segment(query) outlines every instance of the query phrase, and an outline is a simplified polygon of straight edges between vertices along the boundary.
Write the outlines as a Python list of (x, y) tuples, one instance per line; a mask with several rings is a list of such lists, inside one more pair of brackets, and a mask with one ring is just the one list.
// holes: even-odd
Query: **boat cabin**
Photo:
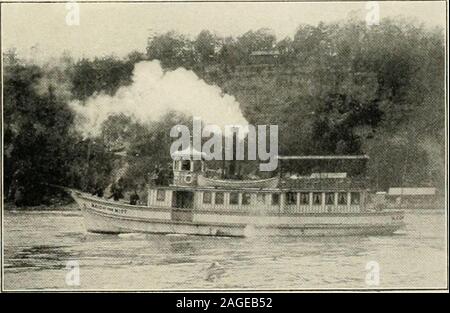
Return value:
[(360, 212), (364, 205), (366, 196), (364, 191), (356, 189), (349, 191), (328, 191), (317, 190), (313, 191), (307, 190), (300, 191), (296, 190), (263, 189), (257, 190), (245, 189), (247, 190), (231, 190), (215, 188), (195, 188), (183, 189), (175, 187), (161, 187), (149, 190), (148, 205), (152, 207), (170, 207), (182, 209), (207, 210), (225, 210), (248, 211), (257, 210), (262, 212), (285, 213), (305, 213)]
[(201, 185), (201, 179), (205, 169), (203, 158), (197, 160), (185, 157), (197, 152), (201, 158), (201, 153), (191, 149), (190, 151), (183, 151), (179, 152), (173, 162), (174, 181), (172, 185), (166, 186), (150, 187), (148, 195), (148, 206), (157, 207), (174, 208), (184, 210), (219, 211), (248, 211), (274, 213), (344, 213), (359, 212), (364, 210), (367, 197), (367, 185), (365, 180), (352, 178), (343, 173), (321, 175), (313, 172), (310, 176), (303, 176), (292, 179), (282, 179), (275, 188), (267, 188), (265, 183), (259, 187), (250, 187), (243, 180), (241, 187), (238, 181), (233, 184), (215, 185)]

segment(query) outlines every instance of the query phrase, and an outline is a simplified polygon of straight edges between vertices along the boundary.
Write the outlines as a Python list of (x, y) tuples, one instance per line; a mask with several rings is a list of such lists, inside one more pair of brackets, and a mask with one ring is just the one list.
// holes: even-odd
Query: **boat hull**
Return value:
[(339, 236), (362, 235), (390, 235), (403, 226), (403, 211), (352, 213), (331, 213), (271, 214), (258, 215), (242, 212), (227, 212), (191, 211), (154, 207), (134, 206), (108, 201), (78, 193), (74, 197), (80, 206), (84, 218), (86, 229), (91, 232), (106, 233), (129, 233), (140, 232), (147, 233), (228, 236), (246, 237), (251, 236)]

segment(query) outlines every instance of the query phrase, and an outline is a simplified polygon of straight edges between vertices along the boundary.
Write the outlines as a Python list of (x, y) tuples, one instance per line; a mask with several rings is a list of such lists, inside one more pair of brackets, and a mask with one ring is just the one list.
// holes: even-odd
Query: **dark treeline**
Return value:
[[(368, 154), (371, 158), (367, 166), (374, 188), (382, 189), (400, 185), (426, 185), (443, 186), (445, 148), (444, 37), (441, 29), (428, 29), (406, 21), (385, 20), (380, 25), (370, 27), (355, 21), (343, 23), (300, 26), (293, 38), (277, 39), (269, 29), (250, 31), (236, 38), (223, 38), (205, 29), (194, 40), (174, 31), (149, 39), (146, 54), (134, 52), (124, 58), (109, 57), (76, 60), (66, 55), (42, 67), (18, 60), (12, 51), (4, 55), (4, 185), (6, 198), (27, 205), (51, 202), (55, 191), (50, 185), (65, 185), (87, 190), (97, 185), (107, 186), (120, 175), (129, 189), (148, 183), (148, 176), (156, 167), (165, 168), (170, 161), (168, 153), (170, 144), (169, 128), (182, 121), (189, 124), (189, 118), (173, 112), (161, 120), (150, 125), (140, 125), (131, 119), (121, 116), (113, 116), (102, 126), (102, 134), (96, 138), (84, 139), (74, 126), (76, 117), (67, 104), (74, 99), (82, 101), (99, 92), (113, 95), (120, 86), (130, 84), (134, 64), (140, 61), (158, 59), (167, 70), (183, 67), (193, 70), (198, 76), (237, 98), (245, 117), (251, 124), (275, 124), (280, 126), (280, 154), (289, 155), (318, 154)], [(114, 153), (120, 150), (125, 157)]]

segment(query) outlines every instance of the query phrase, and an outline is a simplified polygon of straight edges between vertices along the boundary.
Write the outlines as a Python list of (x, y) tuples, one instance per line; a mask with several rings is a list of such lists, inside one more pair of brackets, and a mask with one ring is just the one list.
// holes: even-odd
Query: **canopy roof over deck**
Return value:
[(390, 187), (388, 191), (388, 195), (391, 196), (434, 196), (436, 193), (436, 188), (430, 187)]
[(187, 160), (196, 158), (200, 159), (204, 158), (207, 154), (204, 152), (199, 151), (195, 149), (192, 147), (188, 147), (187, 149), (175, 151), (172, 154), (171, 152), (171, 157), (176, 160), (183, 159)]
[[(368, 155), (315, 155), (285, 156), (279, 155), (277, 157), (280, 162), (279, 167), (279, 172), (296, 173), (300, 174), (301, 176), (308, 175), (317, 176), (321, 178), (329, 177), (331, 175), (322, 175), (321, 173), (335, 173), (335, 177), (339, 173), (348, 173), (349, 176), (359, 176), (364, 175), (369, 157)], [(314, 173), (319, 173), (319, 175), (314, 175)]]
[(306, 155), (304, 156), (278, 156), (276, 157), (280, 160), (364, 160), (362, 159), (368, 160), (370, 156), (364, 155), (308, 155), (310, 156)]

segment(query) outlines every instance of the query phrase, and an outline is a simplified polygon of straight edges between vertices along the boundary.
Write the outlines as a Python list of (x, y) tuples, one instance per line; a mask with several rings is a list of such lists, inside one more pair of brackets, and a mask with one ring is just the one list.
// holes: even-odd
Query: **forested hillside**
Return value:
[[(124, 116), (111, 116), (102, 128), (102, 133), (94, 138), (85, 138), (74, 126), (77, 116), (68, 104), (74, 100), (85, 101), (94, 94), (104, 93), (112, 95), (122, 86), (130, 84), (134, 65), (143, 60), (159, 60), (166, 69), (188, 68), (210, 84), (215, 84), (238, 100), (245, 118), (254, 125), (275, 124), (280, 126), (280, 155), (320, 154), (369, 154), (368, 171), (374, 188), (381, 189), (401, 185), (432, 185), (443, 189), (445, 146), (444, 35), (441, 29), (428, 29), (410, 22), (385, 20), (380, 25), (370, 27), (355, 21), (333, 24), (301, 25), (293, 38), (276, 38), (269, 29), (250, 31), (236, 38), (222, 38), (206, 30), (194, 38), (173, 32), (159, 35), (149, 41), (146, 54), (133, 52), (123, 59), (112, 57), (76, 60), (67, 55), (41, 66), (22, 61), (11, 51), (4, 53), (4, 187), (7, 200), (14, 200), (21, 205), (30, 205), (53, 201), (56, 190), (49, 185), (65, 185), (88, 190), (95, 185), (108, 186), (117, 175), (119, 167), (129, 189), (144, 183), (156, 165), (166, 167), (170, 142), (168, 135), (170, 126), (190, 118), (172, 111), (159, 121), (144, 125)], [(124, 149), (125, 158), (116, 154), (118, 147)], [(260, 59), (261, 52), (267, 56)]]

